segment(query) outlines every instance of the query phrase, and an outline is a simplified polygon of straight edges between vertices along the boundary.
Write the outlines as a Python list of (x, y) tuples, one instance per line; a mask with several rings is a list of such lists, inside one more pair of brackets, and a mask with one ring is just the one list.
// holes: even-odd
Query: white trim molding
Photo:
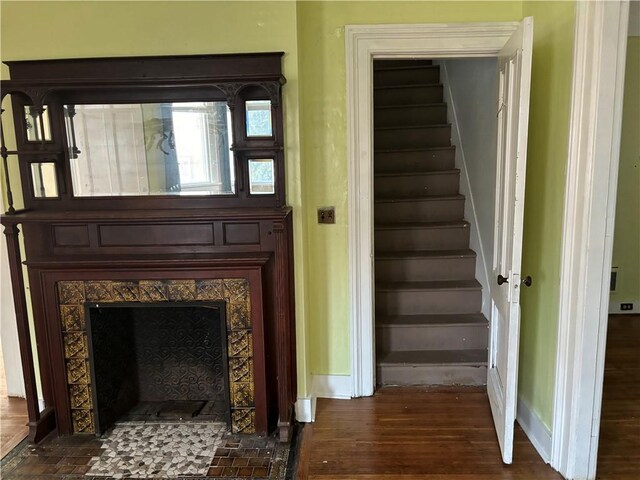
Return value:
[(628, 1), (606, 2), (577, 2), (567, 175), (561, 261), (559, 320), (551, 461), (551, 465), (567, 479), (594, 479), (595, 475), (601, 406), (609, 292), (622, 115), (622, 104), (628, 19)]
[(374, 58), (440, 58), (496, 56), (517, 28), (518, 22), (404, 25), (346, 25), (345, 30), (346, 51), (348, 174), (348, 223), (351, 348), (351, 363), (352, 395), (356, 397), (373, 395), (375, 384), (374, 274), (373, 219), (373, 92), (372, 63)]
[(546, 463), (550, 463), (552, 440), (551, 432), (548, 427), (544, 424), (540, 418), (529, 406), (524, 399), (518, 396), (517, 411), (517, 421), (532, 444), (536, 449), (540, 456)]
[(315, 421), (316, 405), (316, 398), (312, 396), (313, 397), (299, 397), (295, 405), (296, 415), (296, 421), (304, 423), (311, 423)]
[(351, 376), (345, 375), (316, 375), (318, 374), (312, 376), (312, 392), (315, 397), (320, 398), (345, 399), (349, 399), (353, 397), (352, 390), (352, 386), (353, 382)]
[(296, 403), (296, 419), (300, 422), (310, 423), (315, 421), (317, 398), (346, 399), (350, 399), (353, 397), (352, 392), (353, 381), (350, 375), (321, 375), (315, 374), (311, 376), (310, 397), (299, 397)]

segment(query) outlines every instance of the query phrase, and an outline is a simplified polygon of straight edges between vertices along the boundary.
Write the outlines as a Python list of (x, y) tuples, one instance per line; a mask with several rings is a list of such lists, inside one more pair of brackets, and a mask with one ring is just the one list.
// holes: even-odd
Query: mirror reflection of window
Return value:
[(58, 192), (56, 176), (56, 168), (54, 163), (47, 162), (49, 163), (32, 163), (31, 166), (32, 186), (35, 199), (36, 198), (58, 198)]
[(24, 106), (25, 120), (25, 124), (27, 139), (28, 142), (42, 141), (43, 137), (42, 133), (44, 132), (44, 140), (48, 141), (52, 140), (50, 122), (48, 111), (48, 106), (44, 105), (42, 112), (42, 118), (41, 120), (39, 110), (33, 106)]
[(78, 197), (87, 196), (191, 195), (210, 195), (233, 194), (235, 182), (231, 146), (230, 112), (225, 102), (181, 102), (177, 103), (147, 104), (78, 105), (65, 105), (65, 113), (74, 195)]
[[(219, 102), (213, 105), (201, 101), (201, 103), (193, 103), (173, 104), (172, 111), (175, 136), (175, 143), (182, 190), (203, 191), (213, 191), (220, 194), (233, 194), (233, 174), (229, 160), (231, 156), (230, 149), (231, 141), (229, 124), (231, 125), (230, 111), (225, 103)], [(228, 161), (219, 161), (226, 157)]]
[(247, 137), (271, 137), (273, 134), (272, 130), (271, 109), (271, 102), (268, 100), (257, 100), (253, 101), (245, 101), (246, 115), (246, 133)]
[(250, 194), (259, 194), (257, 195), (271, 194), (275, 194), (275, 182), (274, 163), (273, 159), (250, 159), (248, 163), (249, 165), (249, 180)]

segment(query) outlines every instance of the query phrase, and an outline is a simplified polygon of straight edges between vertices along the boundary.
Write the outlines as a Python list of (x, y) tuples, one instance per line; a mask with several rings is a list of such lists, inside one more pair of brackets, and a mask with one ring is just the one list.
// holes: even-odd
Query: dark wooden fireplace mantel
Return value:
[[(282, 441), (290, 440), (296, 390), (293, 290), (292, 211), (285, 205), (282, 115), (279, 89), (285, 83), (280, 71), (281, 53), (270, 54), (10, 62), (12, 78), (2, 93), (12, 95), (18, 150), (12, 153), (1, 141), (4, 168), (13, 157), (19, 160), (26, 210), (11, 210), (1, 218), (8, 244), (11, 275), (27, 395), (31, 439), (37, 442), (55, 428), (60, 435), (73, 434), (70, 394), (65, 371), (65, 340), (57, 292), (60, 282), (100, 282), (181, 281), (196, 282), (215, 279), (245, 279), (250, 289), (255, 411), (255, 431), (262, 436), (277, 428)], [(74, 197), (69, 164), (70, 147), (65, 137), (60, 105), (75, 96), (93, 102), (160, 101), (218, 98), (223, 98), (233, 110), (234, 141), (230, 148), (236, 153), (236, 194), (223, 196)], [(244, 125), (243, 100), (268, 98), (272, 103), (273, 138), (249, 139), (240, 135)], [(271, 195), (250, 195), (247, 191), (247, 159), (268, 155), (275, 160), (275, 192)], [(23, 123), (25, 105), (50, 105), (53, 140), (34, 143), (27, 140)], [(56, 163), (59, 198), (38, 199), (31, 184), (30, 165), (37, 161)], [(27, 264), (42, 392), (46, 408), (39, 412), (22, 265)], [(24, 237), (25, 259), (21, 255), (19, 233)]]

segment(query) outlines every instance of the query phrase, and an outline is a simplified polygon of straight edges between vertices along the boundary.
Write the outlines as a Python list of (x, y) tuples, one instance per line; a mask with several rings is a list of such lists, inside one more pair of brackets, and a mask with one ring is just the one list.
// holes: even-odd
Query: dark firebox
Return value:
[(148, 421), (204, 419), (229, 422), (230, 410), (227, 365), (226, 332), (223, 303), (199, 304), (170, 303), (156, 304), (126, 304), (89, 304), (87, 309), (90, 359), (95, 386), (93, 399), (98, 433), (102, 433), (119, 420), (133, 420)]

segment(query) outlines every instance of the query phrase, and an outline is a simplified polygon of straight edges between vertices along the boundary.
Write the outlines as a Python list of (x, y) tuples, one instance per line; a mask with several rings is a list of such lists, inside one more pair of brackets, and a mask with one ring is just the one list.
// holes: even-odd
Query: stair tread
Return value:
[(451, 250), (410, 250), (388, 251), (377, 251), (375, 254), (375, 259), (394, 259), (427, 258), (451, 258), (476, 257), (476, 252), (470, 249), (455, 249)]
[(479, 282), (475, 279), (470, 279), (466, 280), (447, 280), (427, 281), (405, 282), (376, 282), (375, 287), (376, 292), (389, 291), (418, 291), (451, 290), (477, 290), (482, 288)]
[(469, 222), (462, 220), (456, 221), (430, 222), (417, 222), (395, 223), (376, 223), (374, 227), (375, 230), (413, 229), (440, 228), (461, 228), (469, 227)]
[(427, 124), (405, 125), (381, 126), (375, 127), (375, 130), (407, 130), (414, 129), (437, 128), (444, 128), (451, 127), (451, 123), (441, 123), (437, 124)]
[(376, 316), (376, 326), (381, 327), (396, 327), (429, 325), (427, 326), (450, 325), (469, 325), (488, 326), (488, 321), (482, 313), (473, 313), (471, 314), (434, 314), (412, 315), (380, 315)]
[(460, 173), (460, 169), (449, 169), (445, 170), (435, 170), (423, 171), (401, 172), (383, 172), (375, 173), (373, 177), (379, 177), (383, 178), (388, 177), (412, 177), (424, 175), (443, 175), (456, 174)]
[(404, 196), (385, 197), (381, 197), (375, 198), (375, 203), (384, 203), (407, 202), (437, 201), (458, 200), (464, 200), (464, 196), (460, 194), (456, 194), (452, 195), (441, 195), (419, 196), (414, 195)]
[(443, 107), (447, 107), (447, 104), (443, 102), (431, 102), (429, 103), (419, 103), (405, 104), (383, 105), (378, 105), (374, 106), (374, 110), (383, 109), (396, 109), (417, 108), (424, 108), (437, 107), (441, 108)]
[(374, 154), (385, 153), (393, 153), (414, 152), (427, 151), (450, 150), (454, 150), (456, 146), (448, 145), (442, 145), (444, 146), (421, 147), (399, 148), (382, 149), (376, 148)]
[[(380, 86), (374, 87), (374, 90), (403, 89), (404, 88), (422, 88), (426, 87), (429, 88), (438, 87), (442, 87), (442, 83), (421, 83), (419, 84), (414, 84), (392, 85)], [(437, 103), (442, 103), (441, 101)], [(411, 105), (413, 104), (408, 104)]]
[(434, 366), (441, 365), (445, 366), (458, 365), (486, 365), (487, 361), (487, 349), (466, 349), (464, 350), (435, 350), (413, 351), (399, 351), (379, 352), (377, 362), (378, 366), (401, 366), (405, 365), (426, 366)]

